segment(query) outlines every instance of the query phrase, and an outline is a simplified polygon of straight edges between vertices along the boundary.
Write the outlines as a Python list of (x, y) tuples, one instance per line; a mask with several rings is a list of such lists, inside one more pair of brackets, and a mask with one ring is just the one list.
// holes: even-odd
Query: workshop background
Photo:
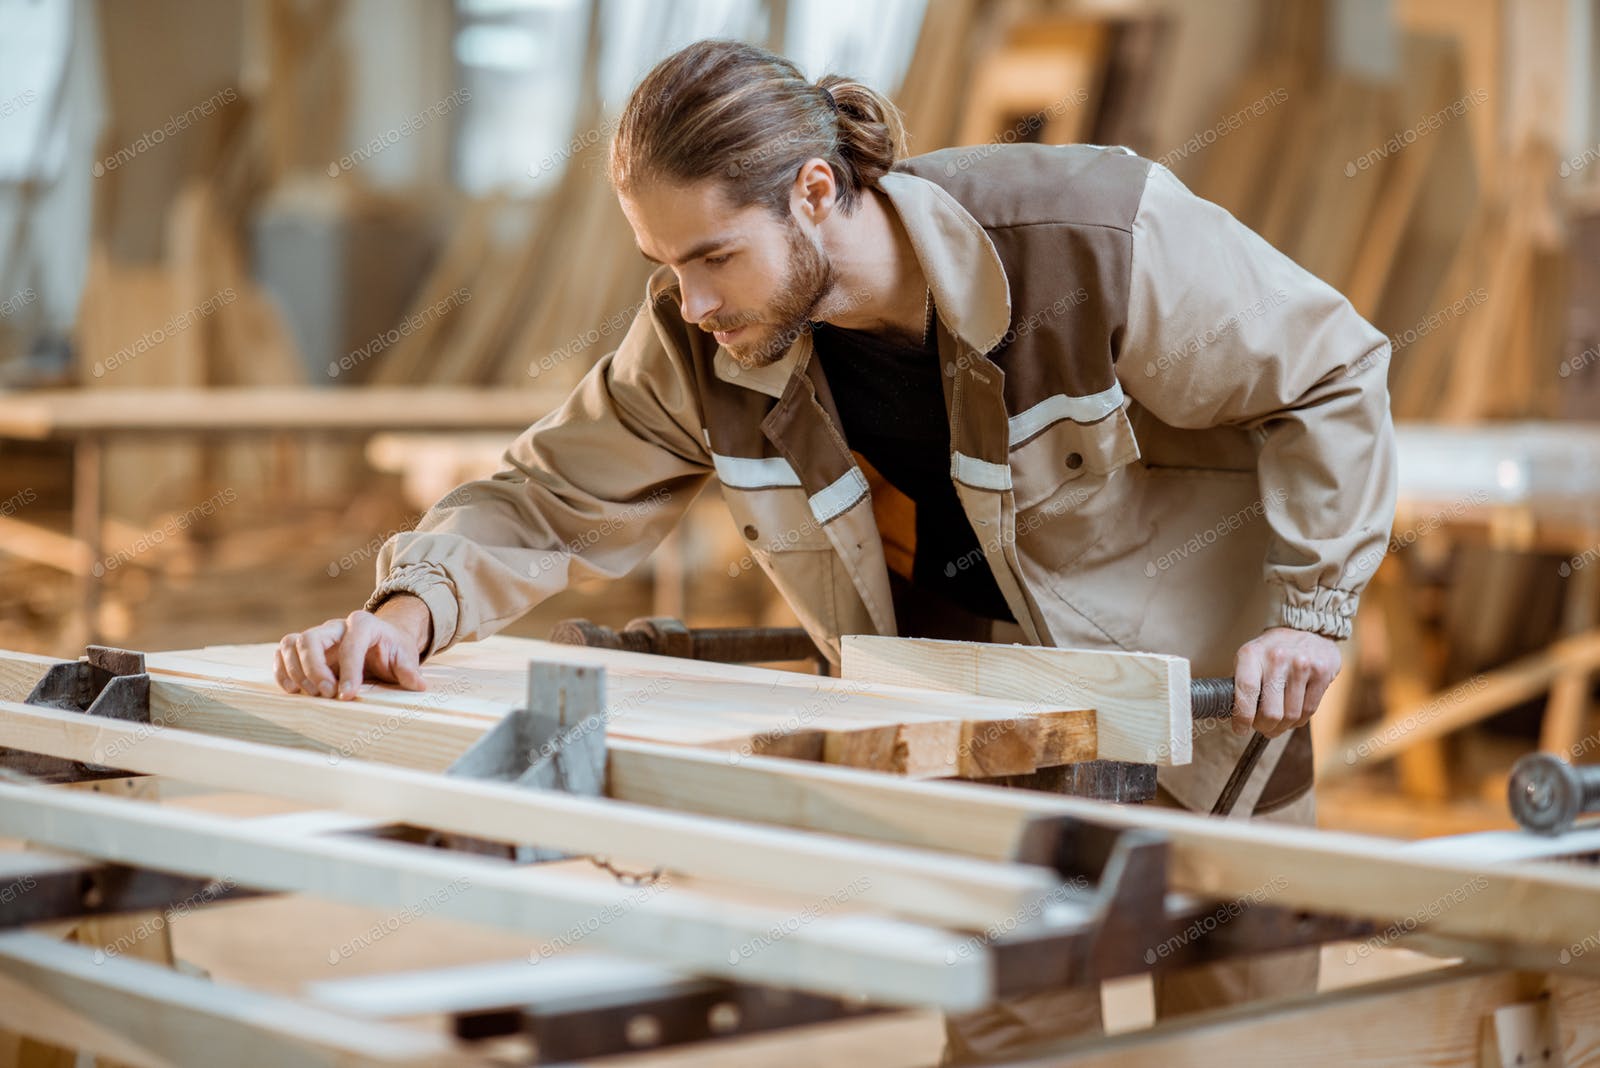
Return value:
[[(1600, 656), (1600, 216), (1600, 4), (1593, 0), (928, 0), (0, 0), (0, 648), (76, 657), (89, 640), (146, 650), (267, 641), (358, 608), (373, 586), (377, 548), (460, 482), (496, 471), (503, 448), (621, 339), (648, 274), (602, 173), (607, 138), (631, 85), (659, 58), (697, 37), (743, 37), (791, 55), (809, 76), (846, 71), (892, 94), (906, 113), (912, 150), (1016, 141), (1119, 143), (1160, 161), (1343, 293), (1393, 341), (1389, 381), (1402, 444), (1402, 500), (1390, 552), (1364, 600), (1341, 680), (1318, 714), (1321, 824), (1411, 837), (1506, 825), (1504, 779), (1514, 757), (1538, 745), (1582, 764), (1600, 760), (1592, 677)], [(507, 633), (543, 638), (557, 620), (581, 616), (613, 627), (649, 614), (705, 625), (791, 622), (712, 490), (643, 568), (616, 583), (583, 583), (537, 608)], [(417, 430), (396, 398), (420, 391), (434, 429)], [(152, 386), (172, 390), (158, 406), (118, 395)], [(222, 397), (258, 389), (239, 420)]]

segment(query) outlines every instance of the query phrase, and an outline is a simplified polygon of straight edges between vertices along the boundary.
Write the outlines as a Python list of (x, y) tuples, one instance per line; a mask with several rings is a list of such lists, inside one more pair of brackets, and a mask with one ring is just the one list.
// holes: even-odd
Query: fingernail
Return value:
[(331, 685), (327, 683), (322, 683), (319, 689), (319, 694), (325, 698), (332, 696), (333, 692)]

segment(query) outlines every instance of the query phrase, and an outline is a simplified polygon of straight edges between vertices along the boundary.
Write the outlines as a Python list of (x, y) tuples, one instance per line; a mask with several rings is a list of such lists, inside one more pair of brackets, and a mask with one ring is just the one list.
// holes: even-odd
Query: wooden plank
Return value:
[[(876, 915), (809, 913), (799, 921), (784, 909), (747, 905), (671, 888), (642, 897), (637, 888), (579, 878), (572, 873), (399, 844), (287, 835), (257, 825), (158, 806), (133, 804), (37, 787), (0, 784), (0, 833), (92, 856), (187, 874), (226, 878), (264, 890), (295, 891), (370, 907), (414, 909), (552, 940), (579, 938), (596, 949), (662, 961), (700, 973), (908, 1005), (933, 1005), (956, 1011), (984, 1005), (992, 995), (991, 961), (956, 934)], [(841, 872), (836, 893), (854, 884)]]
[(361, 433), (383, 430), (482, 430), (499, 428), (518, 433), (566, 398), (551, 391), (457, 388), (362, 388), (359, 404), (340, 391), (306, 387), (199, 387), (78, 390), (44, 390), (0, 395), (0, 436), (34, 441), (86, 433), (227, 433), (308, 430)]
[(1300, 204), (1315, 205), (1315, 210), (1306, 212), (1293, 244), (1285, 250), (1297, 263), (1333, 286), (1341, 289), (1348, 280), (1381, 193), (1389, 183), (1398, 159), (1378, 159), (1375, 166), (1360, 168), (1353, 163), (1384, 142), (1400, 120), (1388, 90), (1350, 76), (1339, 76), (1319, 93), (1318, 107), (1337, 117), (1328, 121), (1327, 136), (1320, 141), (1314, 161), (1299, 191)]
[(1166, 765), (1189, 763), (1193, 729), (1189, 698), (1189, 664), (1184, 658), (1154, 654), (1110, 652), (858, 635), (843, 637), (842, 676), (849, 680), (899, 684), (1029, 702), (1035, 714), (1065, 707), (1091, 708), (1096, 713), (1097, 758)]
[[(153, 1057), (111, 1028), (93, 1019), (86, 1013), (34, 989), (29, 983), (12, 978), (0, 970), (0, 1063), (17, 1068), (78, 1068), (78, 1050), (103, 1058), (94, 1062), (96, 1068), (119, 1068), (124, 1065), (155, 1068), (169, 1068), (173, 1062)], [(49, 1039), (55, 1035), (65, 1042), (70, 1035), (71, 1050)]]
[(1545, 649), (1479, 676), (1412, 706), (1394, 710), (1389, 717), (1363, 735), (1344, 742), (1345, 760), (1326, 765), (1327, 774), (1344, 774), (1354, 768), (1373, 765), (1393, 757), (1411, 745), (1437, 738), (1482, 719), (1546, 690), (1556, 679), (1580, 671), (1593, 671), (1600, 667), (1600, 631), (1561, 639)]
[(1213, 1012), (1113, 1038), (1062, 1045), (1028, 1060), (1036, 1068), (1140, 1068), (1178, 1064), (1261, 1064), (1300, 1063), (1360, 1065), (1364, 1068), (1412, 1068), (1417, 1065), (1477, 1065), (1485, 1021), (1507, 1005), (1532, 1001), (1548, 990), (1562, 1035), (1551, 1059), (1534, 1063), (1592, 1065), (1600, 1038), (1600, 983), (1572, 977), (1534, 975), (1508, 971), (1487, 972), (1470, 966), (1433, 972), (1316, 995)]
[(60, 660), (34, 654), (5, 651), (0, 653), (0, 700), (23, 701), (37, 683)]
[[(425, 711), (447, 701), (450, 712), (495, 718), (525, 702), (528, 664), (533, 660), (599, 666), (608, 670), (607, 738), (628, 737), (663, 743), (718, 748), (738, 756), (771, 754), (849, 764), (921, 778), (1026, 773), (1040, 766), (1094, 759), (1098, 717), (1092, 710), (1003, 698), (975, 702), (945, 691), (831, 678), (808, 674), (496, 637), (481, 642), (463, 643), (430, 660), (421, 671), (430, 690), (419, 694), (381, 685), (363, 685), (359, 701)], [(223, 672), (235, 684), (281, 693), (270, 671), (274, 645), (260, 644), (150, 655), (152, 672), (200, 678)]]
[[(340, 1015), (293, 1000), (192, 977), (144, 962), (101, 954), (31, 932), (0, 934), (0, 976), (25, 988), (30, 998), (49, 999), (69, 1011), (64, 1014), (25, 1000), (0, 999), (0, 1025), (36, 1038), (140, 1064), (197, 1066), (217, 1064), (219, 1050), (227, 1050), (227, 1064), (243, 1066), (301, 1065), (348, 1066), (374, 1064), (461, 1065), (490, 1063), (459, 1051), (452, 1042), (437, 1034)], [(79, 1012), (93, 1021), (93, 1029), (81, 1029)]]
[(42, 526), (8, 516), (0, 516), (0, 551), (10, 556), (56, 569), (77, 576), (87, 576), (90, 572), (92, 564), (88, 547), (73, 537)]
[[(1432, 169), (1442, 138), (1425, 136), (1395, 157), (1366, 228), (1350, 227), (1359, 237), (1359, 250), (1343, 291), (1357, 311), (1370, 319), (1379, 314), (1381, 302), (1419, 198)], [(1405, 61), (1399, 101), (1403, 115), (1432, 115), (1448, 104), (1452, 53), (1442, 41), (1428, 38), (1409, 38), (1403, 42)]]
[(321, 752), (331, 760), (353, 757), (431, 771), (443, 771), (490, 727), (499, 714), (442, 713), (440, 703), (424, 694), (410, 704), (381, 704), (367, 701), (347, 702), (301, 696), (293, 703), (279, 702), (267, 688), (249, 688), (227, 679), (193, 679), (154, 675), (149, 696), (154, 724)]
[(377, 1018), (479, 1011), (501, 1007), (565, 1003), (583, 999), (603, 998), (611, 1002), (694, 979), (681, 971), (618, 957), (573, 952), (544, 962), (532, 969), (524, 960), (503, 961), (310, 983), (305, 993), (317, 1002), (336, 1010)]
[(1533, 859), (1548, 859), (1600, 852), (1600, 820), (1580, 824), (1558, 836), (1547, 836), (1519, 830), (1511, 831), (1497, 830), (1446, 836), (1413, 841), (1408, 850), (1409, 855), (1455, 858), (1474, 861), (1483, 866)]
[[(951, 775), (959, 770), (961, 721), (931, 713), (907, 700), (864, 710), (850, 707), (850, 693), (828, 683), (809, 690), (702, 681), (682, 676), (626, 676), (614, 672), (608, 688), (607, 738), (636, 737), (668, 744), (718, 749), (735, 759), (759, 753), (822, 761), (828, 755), (843, 761), (873, 755), (872, 767), (916, 776)], [(442, 662), (448, 653), (422, 669), (430, 689), (419, 694), (379, 685), (364, 685), (359, 696), (370, 725), (355, 738), (339, 738), (322, 727), (321, 737), (335, 745), (382, 745), (385, 753), (415, 733), (404, 729), (416, 717), (444, 707), (473, 738), (511, 709), (525, 703), (517, 691), (525, 686), (526, 660), (515, 669), (458, 668)], [(282, 695), (266, 667), (271, 646), (261, 646), (247, 653), (254, 666), (215, 667), (179, 656), (156, 654), (151, 660), (152, 671), (201, 678), (220, 670), (229, 672), (230, 690), (215, 699), (230, 702), (235, 687)], [(882, 767), (875, 754), (884, 751), (875, 734), (886, 728), (893, 732), (892, 767)], [(156, 685), (151, 701), (163, 709), (165, 691)], [(853, 736), (861, 731), (874, 735), (873, 744), (858, 744)], [(295, 714), (274, 705), (269, 711), (278, 718)], [(286, 745), (286, 739), (266, 733), (260, 739)], [(466, 747), (451, 748), (441, 767)], [(308, 706), (299, 712), (300, 719), (317, 714)], [(707, 686), (720, 687), (713, 697), (704, 690)]]
[[(723, 755), (619, 739), (609, 744), (609, 790), (619, 800), (993, 858), (1012, 857), (1029, 823), (1040, 817), (1071, 816), (1113, 826), (1146, 828), (1162, 832), (1171, 841), (1173, 889), (1227, 900), (1250, 895), (1271, 884), (1274, 904), (1354, 915), (1384, 921), (1427, 915), (1429, 932), (1469, 939), (1569, 946), (1591, 936), (1600, 902), (1600, 872), (1554, 863), (1525, 863), (1488, 870), (1475, 863), (1405, 855), (1405, 842), (1250, 821), (1219, 821), (1184, 812), (1119, 805), (963, 783), (916, 782), (845, 768), (754, 756), (732, 763)], [(360, 704), (243, 691), (228, 698), (267, 717), (283, 706), (300, 711), (314, 704), (337, 733), (340, 718), (362, 710)], [(1437, 903), (1465, 887), (1472, 891), (1467, 900), (1440, 911)], [(163, 682), (180, 701), (186, 683)]]
[(1563, 948), (1592, 935), (1600, 900), (1600, 872), (1556, 863), (1483, 864), (1480, 857), (1426, 856), (1395, 840), (1247, 821), (1222, 821), (1174, 810), (1119, 805), (964, 783), (914, 783), (851, 771), (762, 758), (727, 767), (712, 756), (629, 743), (612, 748), (610, 770), (612, 794), (638, 802), (786, 825), (992, 857), (1013, 856), (1025, 837), (1028, 820), (1045, 816), (1071, 816), (1113, 826), (1146, 828), (1164, 833), (1172, 844), (1172, 889), (1220, 899), (1236, 899), (1272, 886), (1271, 903), (1285, 907), (1345, 913), (1384, 922), (1426, 919), (1426, 929), (1487, 941), (1519, 941)]
[(333, 762), (308, 754), (168, 728), (159, 728), (0, 701), (0, 745), (213, 786), (281, 797), (460, 834), (560, 850), (635, 858), (682, 872), (788, 892), (825, 896), (837, 889), (841, 871), (864, 880), (853, 899), (897, 914), (973, 929), (1015, 920), (1059, 887), (1059, 879), (1046, 870), (988, 863), (788, 830), (764, 829), (609, 800), (431, 774), (354, 760)]
[(150, 545), (148, 532), (160, 529), (183, 530), (188, 521), (177, 518), (181, 512), (167, 517), (153, 516), (147, 528), (135, 527), (117, 519), (105, 519), (102, 525), (105, 533), (98, 562), (89, 546), (77, 537), (9, 516), (0, 516), (0, 552), (24, 559), (80, 577), (88, 576), (97, 562), (104, 568), (104, 560), (117, 559), (142, 568), (157, 568), (175, 553), (184, 552), (190, 544), (183, 534), (167, 538), (157, 545)]

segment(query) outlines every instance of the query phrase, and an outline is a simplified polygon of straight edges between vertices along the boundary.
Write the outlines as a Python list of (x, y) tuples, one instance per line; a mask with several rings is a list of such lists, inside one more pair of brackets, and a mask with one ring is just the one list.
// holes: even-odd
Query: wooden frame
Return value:
[(690, 874), (805, 895), (826, 896), (839, 888), (841, 870), (865, 880), (854, 900), (912, 918), (978, 929), (1026, 914), (1061, 884), (1054, 872), (776, 828), (752, 828), (732, 821), (680, 814), (648, 806), (438, 775), (355, 760), (337, 762), (277, 747), (0, 701), (0, 745), (230, 790), (258, 793), (481, 838), (635, 859)]
[[(802, 922), (785, 909), (748, 905), (683, 891), (644, 896), (625, 887), (489, 858), (358, 839), (313, 837), (191, 812), (110, 800), (98, 795), (0, 783), (0, 833), (94, 857), (191, 875), (227, 878), (250, 888), (307, 893), (360, 905), (414, 909), (502, 928), (553, 941), (580, 931), (586, 946), (631, 955), (648, 954), (699, 973), (847, 996), (865, 996), (888, 1004), (935, 1005), (954, 1010), (976, 1008), (991, 999), (993, 980), (986, 952), (973, 952), (968, 939), (949, 932), (874, 916), (807, 914)], [(848, 871), (839, 880), (841, 887), (852, 885)]]
[[(1212, 900), (1240, 899), (1391, 923), (1390, 932), (1484, 961), (1552, 961), (1558, 949), (1592, 936), (1600, 872), (1543, 860), (1591, 841), (1592, 829), (1557, 847), (1503, 835), (1422, 846), (962, 783), (921, 782), (811, 762), (612, 739), (608, 746), (608, 801), (557, 796), (434, 775), (492, 722), (469, 698), (445, 697), (426, 710), (395, 705), (425, 696), (384, 689), (383, 699), (346, 702), (284, 694), (232, 679), (235, 666), (176, 655), (168, 661), (195, 675), (151, 674), (151, 708), (171, 726), (105, 721), (70, 712), (0, 701), (0, 744), (343, 809), (245, 823), (49, 788), (0, 784), (0, 832), (100, 859), (388, 908), (429, 901), (430, 911), (556, 940), (583, 928), (587, 949), (650, 956), (670, 969), (839, 996), (865, 995), (882, 1004), (969, 1008), (991, 998), (997, 958), (987, 941), (885, 915), (885, 909), (971, 931), (1009, 908), (1025, 914), (1059, 878), (1015, 861), (1044, 859), (1053, 823), (1065, 816), (1106, 827), (1154, 829), (1168, 844), (1169, 890)], [(816, 895), (832, 881), (864, 888), (850, 911), (796, 919), (782, 908), (748, 905), (691, 878), (654, 898), (562, 868), (536, 868), (329, 833), (371, 830), (372, 820), (419, 824), (474, 835), (647, 857), (721, 880)], [(0, 692), (29, 687), (51, 660), (0, 655)], [(1064, 933), (1094, 921), (1087, 902), (1056, 894), (1048, 929)], [(1285, 1013), (1340, 1012), (1338, 997), (1302, 1006), (1252, 1007), (1229, 1027)], [(1094, 1045), (1072, 1047), (1072, 1056), (1101, 1056)], [(1145, 1036), (1159, 1050), (1168, 1032), (1159, 1028)], [(696, 668), (660, 657), (664, 671)]]
[[(1104, 804), (1061, 796), (959, 783), (920, 783), (807, 762), (751, 756), (734, 763), (719, 754), (617, 739), (609, 744), (609, 793), (616, 800), (997, 859), (1010, 859), (1029, 846), (1029, 827), (1042, 818), (1072, 816), (1115, 827), (1156, 829), (1171, 842), (1171, 881), (1176, 890), (1224, 900), (1251, 895), (1271, 885), (1271, 904), (1389, 921), (1427, 913), (1432, 904), (1470, 883), (1472, 897), (1429, 920), (1429, 932), (1472, 941), (1566, 946), (1592, 934), (1600, 873), (1546, 861), (1518, 862), (1491, 869), (1461, 858), (1413, 856), (1403, 843), (1349, 834), (1240, 821), (1218, 821), (1179, 811)], [(385, 712), (369, 705), (268, 692), (158, 674), (152, 677), (152, 705), (185, 711), (180, 721), (189, 728), (254, 740), (271, 733), (273, 741), (329, 752), (383, 728)], [(362, 750), (364, 756), (437, 771), (487, 727), (483, 722), (435, 711), (404, 718)], [(1370, 893), (1373, 885), (1385, 887), (1380, 899)]]

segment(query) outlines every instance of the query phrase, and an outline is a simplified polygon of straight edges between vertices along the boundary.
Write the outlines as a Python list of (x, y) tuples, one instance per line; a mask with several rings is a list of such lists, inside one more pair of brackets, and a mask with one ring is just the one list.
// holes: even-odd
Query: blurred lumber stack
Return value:
[[(1396, 417), (1468, 422), (1486, 417), (1553, 417), (1559, 411), (1558, 372), (1566, 341), (1562, 326), (1568, 296), (1567, 241), (1551, 187), (1558, 166), (1553, 131), (1560, 121), (1534, 115), (1530, 99), (1559, 112), (1561, 64), (1548, 62), (1565, 21), (1560, 5), (1478, 0), (1450, 4), (1411, 0), (1395, 5), (1398, 59), (1389, 81), (1326, 61), (1329, 31), (1319, 5), (1284, 5), (1267, 20), (1257, 65), (1242, 79), (1221, 114), (1243, 119), (1208, 147), (1173, 164), (1196, 192), (1222, 204), (1275, 245), (1338, 289), (1392, 339), (1391, 394)], [(1251, 109), (1262, 100), (1282, 100), (1276, 107)]]
[(1153, 88), (1171, 43), (1173, 18), (1160, 14), (1104, 16), (1060, 13), (1058, 5), (1038, 0), (991, 7), (963, 0), (929, 5), (905, 79), (895, 97), (906, 118), (910, 153), (918, 154), (954, 145), (1083, 142), (1126, 145), (1144, 151), (1153, 109)]
[[(471, 293), (470, 302), (407, 338), (374, 369), (371, 380), (382, 384), (529, 385), (575, 384), (595, 361), (618, 346), (642, 301), (650, 266), (634, 252), (634, 240), (605, 174), (605, 156), (615, 119), (604, 112), (599, 91), (601, 4), (590, 5), (586, 52), (582, 61), (579, 99), (568, 147), (534, 167), (560, 170), (554, 191), (531, 203), (492, 197), (467, 205), (447, 244), (411, 304), (408, 318), (421, 319), (453, 292)], [(648, 8), (646, 33), (663, 29), (671, 5)]]
[[(1138, 146), (1340, 291), (1391, 340), (1389, 382), (1395, 418), (1465, 425), (1496, 419), (1594, 419), (1600, 378), (1600, 332), (1595, 329), (1593, 216), (1580, 214), (1559, 157), (1570, 100), (1586, 91), (1568, 80), (1593, 76), (1568, 61), (1571, 10), (1553, 0), (1397, 0), (1382, 29), (1396, 44), (1391, 60), (1350, 44), (1350, 9), (1319, 3), (1263, 6), (1258, 56), (1217, 111), (1217, 122), (1191, 145)], [(1600, 513), (1558, 514), (1529, 489), (1562, 468), (1528, 468), (1510, 437), (1477, 441), (1470, 465), (1456, 444), (1449, 496), (1403, 500), (1389, 556), (1367, 592), (1342, 680), (1318, 717), (1324, 769), (1332, 774), (1394, 756), (1399, 786), (1416, 801), (1504, 795), (1505, 752), (1491, 733), (1434, 735), (1433, 729), (1490, 719), (1514, 752), (1536, 746), (1593, 760), (1592, 674), (1558, 642), (1593, 633), (1600, 610), (1593, 554), (1600, 541)], [(1530, 427), (1529, 436), (1559, 438), (1562, 427)], [(1522, 684), (1501, 687), (1497, 668)]]

